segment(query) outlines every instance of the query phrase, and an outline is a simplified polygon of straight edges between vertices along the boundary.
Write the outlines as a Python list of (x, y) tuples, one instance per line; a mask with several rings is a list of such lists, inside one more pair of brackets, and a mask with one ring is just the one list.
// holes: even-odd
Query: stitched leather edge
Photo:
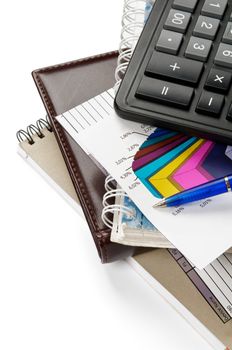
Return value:
[(98, 58), (101, 59), (107, 57), (113, 57), (116, 55), (118, 55), (118, 51), (116, 50), (114, 51), (113, 51), (101, 54), (91, 56), (83, 58), (76, 60), (63, 63), (51, 66), (46, 67), (39, 69), (33, 71), (33, 74), (39, 74), (48, 72), (53, 71), (65, 69), (69, 67), (75, 66), (85, 62), (87, 62), (98, 59)]
[(68, 158), (69, 164), (74, 174), (78, 184), (79, 189), (84, 199), (90, 214), (93, 222), (93, 226), (95, 226), (95, 236), (92, 231), (92, 233), (94, 240), (97, 245), (98, 251), (102, 261), (108, 263), (109, 259), (107, 247), (107, 243), (111, 243), (110, 238), (110, 231), (104, 230), (100, 230), (96, 218), (95, 212), (89, 200), (88, 192), (86, 190), (82, 177), (78, 172), (76, 166), (71, 157), (70, 150), (64, 137), (62, 129), (57, 121), (56, 122), (55, 116), (56, 114), (55, 109), (50, 99), (46, 89), (42, 81), (39, 76), (39, 74), (65, 69), (68, 67), (76, 66), (89, 61), (108, 57), (112, 57), (118, 54), (118, 51), (113, 51), (107, 53), (96, 55), (65, 63), (47, 67), (33, 71), (32, 74), (37, 84), (38, 89), (41, 95), (44, 100), (49, 112), (51, 118), (57, 132), (59, 136)]
[(54, 107), (47, 93), (46, 89), (39, 76), (36, 76), (36, 80), (45, 101), (51, 117), (53, 122), (55, 126), (55, 129), (58, 134), (62, 144), (62, 147), (64, 147), (66, 157), (68, 158), (69, 164), (73, 172), (78, 185), (80, 191), (85, 201), (85, 205), (86, 205), (90, 214), (90, 218), (93, 224), (94, 228), (96, 232), (94, 240), (97, 245), (98, 251), (101, 258), (104, 262), (108, 262), (108, 257), (107, 250), (105, 245), (106, 241), (106, 233), (109, 237), (109, 232), (101, 232), (99, 228), (94, 210), (91, 204), (90, 205), (89, 197), (82, 179), (77, 170), (76, 166), (73, 161), (66, 141), (63, 135), (63, 131), (54, 117), (55, 112)]
[(48, 97), (47, 92), (39, 76), (37, 76), (37, 82), (45, 100), (50, 113), (50, 116), (53, 120), (54, 125), (56, 130), (59, 135), (61, 141), (66, 153), (67, 158), (68, 156), (69, 163), (76, 178), (81, 191), (84, 196), (84, 198), (86, 201), (87, 206), (90, 212), (91, 216), (94, 220), (93, 221), (95, 227), (97, 231), (99, 231), (99, 227), (97, 222), (95, 218), (94, 212), (92, 207), (90, 204), (87, 192), (85, 186), (83, 186), (83, 182), (77, 170), (75, 163), (73, 162), (71, 154), (67, 143), (64, 137), (64, 135), (62, 129), (54, 117), (55, 110), (51, 101)]

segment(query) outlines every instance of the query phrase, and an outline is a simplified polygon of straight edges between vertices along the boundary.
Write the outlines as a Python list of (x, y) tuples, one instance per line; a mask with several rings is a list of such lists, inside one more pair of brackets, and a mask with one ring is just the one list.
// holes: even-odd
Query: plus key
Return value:
[(169, 66), (173, 69), (171, 70), (175, 71), (177, 69), (181, 69), (180, 65), (179, 67), (178, 65), (175, 61), (175, 64)]
[[(190, 85), (197, 85), (201, 75), (203, 68), (203, 63), (196, 61), (162, 53), (158, 52), (154, 52), (146, 68), (145, 74), (149, 76), (160, 77), (164, 78), (166, 80), (172, 81), (183, 82)], [(191, 67), (191, 69), (188, 68)]]

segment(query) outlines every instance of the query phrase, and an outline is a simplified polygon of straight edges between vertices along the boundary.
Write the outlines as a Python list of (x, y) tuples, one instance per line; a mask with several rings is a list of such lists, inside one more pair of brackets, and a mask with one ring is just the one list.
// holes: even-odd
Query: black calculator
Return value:
[(232, 88), (231, 84), (232, 74), (232, 0), (156, 0), (150, 15), (138, 42), (123, 80), (115, 98), (115, 109), (120, 116), (127, 119), (179, 131), (225, 143), (232, 144)]

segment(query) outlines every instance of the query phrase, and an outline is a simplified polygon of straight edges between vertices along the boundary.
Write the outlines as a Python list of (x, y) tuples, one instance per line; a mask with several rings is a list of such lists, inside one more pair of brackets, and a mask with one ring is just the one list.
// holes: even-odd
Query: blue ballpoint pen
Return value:
[(215, 180), (209, 182), (179, 193), (169, 197), (165, 198), (153, 206), (156, 207), (162, 207), (160, 208), (178, 206), (196, 201), (215, 196), (228, 192), (232, 192), (232, 175), (228, 175), (228, 176)]

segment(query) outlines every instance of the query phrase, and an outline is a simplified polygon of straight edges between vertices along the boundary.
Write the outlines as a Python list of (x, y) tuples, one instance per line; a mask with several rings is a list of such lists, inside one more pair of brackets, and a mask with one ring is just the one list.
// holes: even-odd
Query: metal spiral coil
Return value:
[(35, 142), (33, 136), (36, 135), (40, 138), (42, 138), (44, 137), (43, 130), (46, 129), (51, 132), (52, 132), (52, 127), (48, 118), (48, 116), (46, 116), (46, 119), (41, 118), (38, 120), (37, 120), (35, 126), (34, 124), (30, 124), (27, 128), (26, 130), (20, 129), (16, 134), (16, 136), (19, 142), (28, 141), (28, 143), (32, 145)]
[[(129, 62), (132, 56), (134, 49), (142, 30), (144, 26), (144, 19), (146, 0), (125, 0), (124, 7), (124, 12), (122, 18), (122, 25), (121, 40), (119, 48), (119, 54), (117, 63), (117, 67), (115, 73), (115, 78), (116, 82), (114, 88), (116, 92), (126, 71)], [(141, 20), (138, 18), (141, 17)], [(141, 5), (141, 9), (139, 8)]]

